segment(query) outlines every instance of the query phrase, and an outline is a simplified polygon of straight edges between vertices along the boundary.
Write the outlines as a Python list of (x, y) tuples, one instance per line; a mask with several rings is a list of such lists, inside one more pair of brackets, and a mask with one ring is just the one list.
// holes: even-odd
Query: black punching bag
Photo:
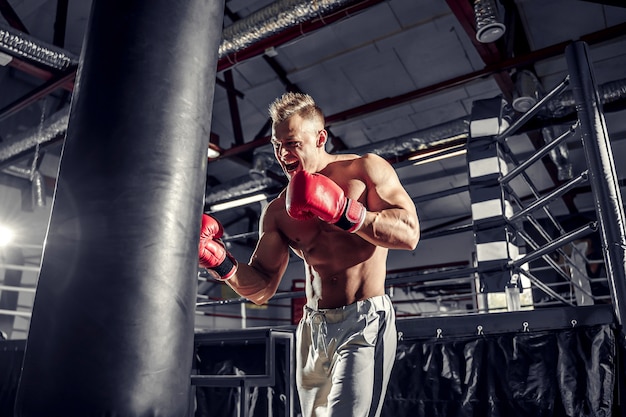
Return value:
[(16, 415), (25, 417), (154, 416), (188, 416), (189, 410), (197, 268), (197, 246), (203, 201), (206, 161), (217, 58), (223, 18), (223, 0), (94, 0), (71, 106), (69, 125), (61, 162), (16, 403)]

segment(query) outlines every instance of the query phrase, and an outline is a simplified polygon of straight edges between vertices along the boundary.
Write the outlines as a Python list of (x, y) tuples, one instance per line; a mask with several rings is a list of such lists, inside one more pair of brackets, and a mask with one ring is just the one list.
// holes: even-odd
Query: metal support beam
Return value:
[[(622, 326), (626, 320), (626, 309), (623, 305), (626, 301), (626, 220), (607, 128), (587, 46), (584, 42), (575, 42), (566, 48), (566, 59), (571, 78), (571, 84), (580, 123), (582, 143), (589, 168), (593, 194), (603, 244), (607, 273), (612, 291), (613, 304), (618, 321)], [(622, 337), (626, 336), (622, 327)]]

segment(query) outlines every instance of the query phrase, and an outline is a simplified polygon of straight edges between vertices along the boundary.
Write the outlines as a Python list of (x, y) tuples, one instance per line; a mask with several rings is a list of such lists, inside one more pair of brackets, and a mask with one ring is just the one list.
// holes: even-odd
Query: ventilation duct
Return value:
[(21, 167), (14, 166), (10, 166), (2, 170), (3, 174), (8, 174), (13, 176), (31, 181), (31, 171), (32, 170)]
[(225, 28), (223, 32), (223, 40), (219, 48), (219, 57), (221, 58), (232, 53), (242, 50), (249, 46), (284, 30), (325, 15), (354, 2), (353, 0), (320, 0), (316, 1), (304, 0), (280, 0), (261, 9)]
[(51, 69), (63, 71), (78, 63), (78, 57), (62, 49), (33, 38), (31, 36), (0, 23), (0, 50), (14, 56), (18, 56), (45, 66)]
[(346, 152), (360, 154), (373, 153), (389, 160), (437, 146), (441, 146), (465, 136), (469, 133), (469, 120), (463, 119), (457, 119), (446, 123), (388, 140), (346, 150)]
[(243, 176), (229, 182), (210, 187), (205, 194), (205, 207), (214, 205), (220, 203), (273, 189), (277, 190), (282, 187), (282, 183), (269, 177), (253, 178), (249, 176)]
[(252, 167), (249, 172), (250, 177), (253, 179), (261, 179), (267, 177), (269, 172), (278, 175), (283, 175), (283, 172), (281, 168), (277, 163), (273, 152), (261, 147), (255, 149), (253, 153), (253, 160)]
[[(227, 27), (223, 30), (222, 41), (218, 50), (218, 57), (222, 58), (230, 54), (243, 50), (253, 44), (285, 30), (303, 23), (326, 15), (355, 2), (355, 0), (279, 0), (257, 11)], [(78, 63), (78, 57), (62, 49), (33, 38), (26, 34), (0, 23), (0, 50), (38, 63), (55, 70), (63, 70)]]
[[(546, 106), (549, 116), (556, 117), (561, 117), (575, 111), (575, 102), (573, 92), (568, 89), (560, 94), (559, 96), (547, 102)], [(626, 99), (626, 79), (620, 79), (597, 86), (601, 103), (604, 105), (617, 101)]]
[[(573, 167), (569, 158), (569, 151), (565, 142), (549, 151), (549, 156), (557, 167), (557, 176), (560, 181), (567, 181), (573, 178)], [(561, 126), (552, 126), (541, 129), (543, 136), (546, 143), (550, 143), (567, 131), (568, 130)]]
[(21, 167), (11, 166), (2, 170), (2, 173), (7, 174), (29, 181), (31, 189), (31, 202), (33, 207), (44, 207), (46, 204), (46, 191), (43, 176), (38, 169), (34, 168), (28, 169)]
[(62, 109), (54, 113), (39, 125), (14, 137), (7, 137), (3, 146), (0, 146), (0, 165), (4, 162), (16, 157), (22, 154), (34, 151), (38, 145), (44, 145), (59, 137), (61, 135), (65, 135), (68, 124), (70, 107), (67, 106)]

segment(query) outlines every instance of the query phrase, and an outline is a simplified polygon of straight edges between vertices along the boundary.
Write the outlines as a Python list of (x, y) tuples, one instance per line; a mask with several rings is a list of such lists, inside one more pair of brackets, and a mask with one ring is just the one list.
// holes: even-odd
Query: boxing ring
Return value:
[[(625, 341), (624, 330), (626, 292), (624, 212), (600, 102), (585, 44), (574, 43), (565, 51), (570, 75), (519, 119), (506, 123), (501, 97), (474, 102), (467, 141), (468, 186), (434, 193), (427, 198), (438, 198), (468, 191), (472, 204), (472, 217), (465, 226), (426, 231), (422, 239), (472, 232), (476, 245), (474, 262), (409, 271), (390, 271), (387, 281), (388, 291), (436, 292), (420, 302), (448, 306), (444, 309), (418, 314), (398, 314), (399, 347), (383, 411), (383, 416), (544, 416), (617, 415), (623, 410)], [(290, 322), (277, 320), (272, 324), (240, 330), (195, 331), (189, 383), (192, 388), (190, 395), (180, 394), (190, 416), (297, 416), (298, 404), (294, 388), (293, 316)], [(512, 153), (506, 141), (535, 116), (548, 101), (570, 88), (576, 101), (577, 117), (571, 128), (522, 162)], [(548, 192), (541, 192), (524, 170), (574, 137), (582, 141), (588, 168)], [(0, 415), (12, 415), (25, 351), (24, 341), (1, 341), (0, 348)], [(574, 227), (564, 227), (550, 211), (550, 204), (589, 182), (593, 192), (595, 211)], [(235, 308), (245, 312), (243, 299), (208, 301), (198, 298), (196, 314), (224, 314), (224, 308)], [(301, 301), (304, 292), (299, 290), (278, 294), (261, 314), (272, 316), (271, 309), (291, 309)], [(581, 240), (591, 236), (601, 243), (602, 257), (590, 262), (579, 245)], [(526, 184), (533, 199), (519, 197), (511, 185), (514, 180)], [(593, 263), (602, 265), (604, 273), (590, 280), (584, 268)], [(491, 294), (500, 294), (501, 304), (488, 300)], [(400, 313), (409, 301), (394, 301)], [(16, 287), (5, 285), (4, 291), (22, 291)], [(37, 370), (31, 369), (28, 377), (36, 380)], [(34, 392), (44, 386), (31, 382)], [(511, 170), (506, 169), (506, 160), (516, 166)], [(533, 293), (530, 305), (524, 296)]]
[[(476, 243), (474, 262), (408, 271), (389, 271), (386, 284), (389, 292), (396, 292), (405, 287), (424, 290), (435, 287), (440, 293), (419, 301), (452, 305), (451, 309), (402, 315), (403, 305), (414, 301), (393, 299), (398, 311), (399, 346), (383, 412), (384, 416), (537, 416), (621, 415), (625, 371), (621, 362), (624, 354), (623, 312), (622, 303), (626, 300), (624, 264), (624, 213), (601, 106), (584, 44), (576, 43), (567, 48), (568, 76), (523, 116), (507, 125), (504, 121), (500, 97), (474, 103), (467, 144), (468, 186), (445, 190), (423, 198), (439, 198), (468, 191), (472, 202), (472, 219), (465, 225), (426, 231), (422, 239), (472, 232)], [(513, 154), (506, 141), (536, 115), (547, 102), (569, 89), (574, 95), (578, 117), (567, 130), (523, 161)], [(541, 192), (524, 170), (567, 142), (576, 139), (582, 141), (588, 167), (550, 190)], [(596, 213), (584, 213), (579, 221), (561, 223), (549, 205), (586, 185), (592, 188)], [(241, 306), (242, 298), (211, 301), (198, 300), (199, 315)], [(247, 413), (255, 405), (266, 412), (271, 403), (248, 390)], [(280, 294), (274, 302), (278, 310), (289, 307), (280, 301), (301, 299), (303, 292), (299, 290)], [(590, 259), (584, 252), (589, 241), (600, 242), (603, 256)], [(224, 393), (203, 389), (202, 398), (209, 404), (217, 403)], [(532, 198), (521, 198), (510, 185), (515, 180), (526, 185)], [(243, 414), (239, 396), (224, 415), (263, 415), (267, 414)], [(214, 368), (221, 369), (234, 358), (230, 357), (212, 362)], [(283, 401), (272, 415), (290, 415)], [(282, 387), (294, 384), (293, 376), (283, 374)], [(277, 390), (265, 398), (282, 398), (284, 387)], [(236, 330), (243, 341), (248, 331), (259, 333), (259, 329)], [(499, 305), (486, 299), (495, 292), (501, 298)], [(198, 359), (205, 370), (210, 354)], [(602, 272), (589, 277), (593, 264)], [(277, 321), (274, 328), (293, 329)], [(276, 365), (291, 370), (293, 363)], [(515, 167), (508, 171), (505, 160)], [(220, 377), (213, 375), (215, 387)]]

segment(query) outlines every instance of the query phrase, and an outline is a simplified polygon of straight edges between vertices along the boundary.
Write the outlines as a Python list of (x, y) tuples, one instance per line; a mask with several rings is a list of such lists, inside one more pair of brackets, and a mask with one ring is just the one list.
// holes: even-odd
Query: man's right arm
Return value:
[(289, 246), (278, 229), (276, 222), (276, 206), (270, 203), (261, 217), (259, 235), (259, 240), (248, 264), (238, 264), (236, 271), (232, 274), (225, 281), (235, 292), (255, 303), (261, 305), (268, 301), (276, 292), (289, 261)]

